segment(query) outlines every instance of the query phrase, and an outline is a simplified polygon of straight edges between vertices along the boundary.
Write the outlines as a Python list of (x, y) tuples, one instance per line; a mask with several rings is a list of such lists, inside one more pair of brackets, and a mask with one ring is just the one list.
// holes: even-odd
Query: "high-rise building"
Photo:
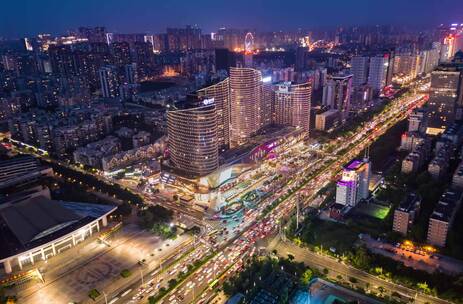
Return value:
[(174, 51), (182, 50), (186, 50), (199, 49), (201, 46), (201, 30), (195, 26), (187, 26), (184, 28), (167, 28), (167, 34), (168, 46), (169, 50), (176, 50)]
[(422, 61), (424, 61), (420, 55), (416, 54), (399, 54), (395, 56), (394, 63), (394, 74), (407, 79), (411, 80), (416, 78), (420, 72), (420, 69), (422, 65)]
[(88, 39), (89, 42), (93, 42), (104, 43), (106, 42), (106, 28), (104, 27), (79, 27), (78, 31), (80, 37)]
[(358, 88), (362, 86), (367, 83), (368, 77), (369, 61), (369, 57), (361, 56), (356, 56), (352, 58), (351, 63), (351, 70), (353, 75), (352, 80), (352, 84), (354, 88)]
[(351, 106), (352, 84), (353, 75), (332, 76), (328, 77), (327, 81), (323, 89), (323, 95), (322, 104), (328, 108), (339, 111), (342, 120), (347, 119)]
[(202, 89), (197, 92), (199, 97), (202, 98), (205, 103), (214, 103), (217, 114), (217, 131), (218, 143), (219, 147), (223, 148), (227, 148), (230, 143), (230, 81), (228, 77), (226, 79), (218, 83)]
[(262, 95), (260, 109), (260, 127), (264, 127), (272, 124), (274, 112), (275, 99), (275, 95), (274, 88), (272, 83), (271, 76), (266, 76), (268, 77), (263, 77), (262, 82)]
[(232, 67), (230, 70), (230, 108), (231, 112), (230, 127), (230, 142), (231, 148), (246, 143), (249, 137), (256, 133), (262, 124), (260, 120), (260, 109), (262, 102), (262, 76), (260, 71), (249, 68), (236, 68)]
[(137, 68), (137, 64), (133, 63), (125, 66), (124, 67), (124, 82), (127, 84), (135, 84), (137, 81), (138, 77)]
[(152, 46), (149, 42), (134, 42), (132, 48), (133, 60), (131, 61), (136, 63), (137, 70), (137, 74), (138, 74), (140, 78), (144, 78), (150, 76), (153, 70), (154, 60)]
[(427, 120), (428, 120), (427, 116), (428, 114), (426, 109), (424, 108), (418, 108), (413, 110), (411, 114), (409, 115), (408, 122), (409, 120), (408, 132), (414, 132), (425, 133), (427, 128)]
[(438, 67), (431, 75), (431, 80), (430, 97), (428, 105), (429, 108), (428, 133), (434, 134), (443, 132), (447, 126), (451, 125), (455, 121), (456, 109), (458, 100), (463, 88), (462, 73), (454, 64), (446, 64)]
[(168, 144), (170, 155), (170, 162), (173, 167), (188, 177), (204, 176), (217, 169), (219, 164), (218, 157), (217, 122), (217, 112), (214, 104), (191, 107), (169, 111), (167, 114), (168, 135), (169, 139)]
[(116, 98), (119, 94), (119, 89), (120, 83), (118, 75), (118, 69), (114, 66), (105, 66), (99, 69), (99, 74), (101, 93), (103, 97), (108, 98)]
[(338, 204), (352, 207), (357, 205), (360, 200), (368, 198), (369, 194), (369, 185), (371, 173), (370, 163), (367, 157), (363, 160), (354, 160), (344, 167), (341, 180), (337, 181), (336, 198), (336, 203)]
[(389, 57), (390, 56), (385, 55), (383, 56), (377, 56), (370, 58), (370, 62), (368, 76), (368, 83), (373, 89), (376, 95), (387, 85), (388, 81)]
[(275, 110), (275, 118), (274, 122), (279, 125), (287, 125), (303, 129), (307, 132), (309, 132), (310, 124), (310, 115), (311, 101), (312, 87), (310, 82), (302, 84), (297, 84), (293, 85), (289, 83), (280, 84), (276, 86), (275, 95), (274, 112)]
[(113, 64), (114, 64), (118, 66), (124, 66), (131, 63), (131, 59), (130, 44), (127, 42), (115, 42), (111, 44), (111, 51), (113, 58)]

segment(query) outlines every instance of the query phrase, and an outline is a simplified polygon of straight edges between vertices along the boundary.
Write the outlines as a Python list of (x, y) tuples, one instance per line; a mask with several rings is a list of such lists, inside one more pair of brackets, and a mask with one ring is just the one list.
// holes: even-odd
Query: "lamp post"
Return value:
[(108, 304), (107, 298), (107, 294), (103, 291), (102, 292), (105, 300), (105, 304)]

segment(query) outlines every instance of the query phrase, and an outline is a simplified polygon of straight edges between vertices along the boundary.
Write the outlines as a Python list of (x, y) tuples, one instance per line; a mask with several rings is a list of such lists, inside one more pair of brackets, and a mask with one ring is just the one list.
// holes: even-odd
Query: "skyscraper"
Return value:
[(79, 27), (78, 31), (80, 37), (88, 39), (89, 42), (93, 42), (104, 43), (106, 42), (106, 28), (104, 27)]
[(214, 104), (195, 107), (189, 107), (182, 109), (174, 110), (167, 112), (167, 119), (168, 135), (169, 139), (168, 143), (171, 165), (186, 176), (191, 177), (205, 176), (218, 168), (218, 151), (217, 128), (217, 113)]
[(290, 83), (286, 83), (278, 85), (275, 92), (275, 123), (279, 125), (286, 125), (303, 128), (305, 131), (309, 132), (310, 128), (310, 115), (311, 101), (312, 87), (310, 82), (306, 83), (293, 85)]
[(270, 125), (272, 122), (272, 116), (274, 112), (274, 106), (275, 94), (272, 82), (272, 78), (269, 76), (262, 78), (262, 95), (260, 109), (260, 127), (264, 127)]
[(352, 58), (351, 65), (351, 69), (353, 76), (352, 80), (352, 84), (354, 88), (358, 88), (362, 86), (367, 83), (368, 78), (369, 58), (370, 57), (360, 56), (356, 56)]
[(370, 58), (370, 61), (368, 77), (368, 83), (373, 89), (376, 95), (387, 85), (388, 81), (389, 56), (385, 55), (381, 55)]
[(131, 59), (130, 46), (128, 42), (115, 42), (111, 44), (111, 51), (113, 58), (113, 63), (118, 66), (124, 66), (131, 63)]
[(230, 70), (230, 108), (231, 112), (230, 127), (230, 142), (231, 148), (245, 143), (261, 126), (260, 117), (260, 107), (262, 103), (262, 76), (260, 71), (249, 68), (236, 68), (232, 67)]
[(124, 67), (124, 79), (126, 84), (135, 84), (137, 81), (138, 77), (137, 68), (137, 64), (133, 63), (131, 64), (129, 64)]
[(351, 106), (352, 84), (353, 75), (342, 75), (338, 76), (332, 76), (328, 77), (327, 82), (323, 88), (323, 95), (322, 104), (330, 109), (338, 110), (341, 115), (341, 119), (344, 120), (348, 117)]
[(446, 127), (453, 123), (455, 119), (457, 100), (462, 91), (463, 87), (462, 74), (455, 64), (446, 64), (438, 67), (431, 75), (431, 80), (430, 97), (428, 105), (429, 108), (428, 133), (434, 134), (444, 131)]
[(209, 98), (208, 102), (215, 103), (215, 108), (217, 112), (217, 131), (218, 143), (219, 147), (223, 148), (227, 148), (230, 143), (230, 83), (229, 78), (227, 78), (220, 82), (210, 86), (202, 89), (197, 92), (199, 97), (204, 99), (204, 101)]
[(116, 98), (119, 94), (119, 88), (120, 84), (118, 74), (118, 69), (114, 66), (105, 66), (99, 69), (99, 76), (101, 93), (103, 97), (108, 98)]

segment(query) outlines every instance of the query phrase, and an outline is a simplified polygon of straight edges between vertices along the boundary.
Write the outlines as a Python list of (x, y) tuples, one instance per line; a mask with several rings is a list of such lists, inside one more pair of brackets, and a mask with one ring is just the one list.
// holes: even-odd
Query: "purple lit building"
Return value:
[(370, 164), (368, 158), (361, 160), (354, 160), (344, 167), (341, 180), (337, 181), (336, 198), (336, 203), (341, 205), (353, 207), (357, 205), (360, 200), (368, 198), (369, 194), (369, 183), (371, 172)]

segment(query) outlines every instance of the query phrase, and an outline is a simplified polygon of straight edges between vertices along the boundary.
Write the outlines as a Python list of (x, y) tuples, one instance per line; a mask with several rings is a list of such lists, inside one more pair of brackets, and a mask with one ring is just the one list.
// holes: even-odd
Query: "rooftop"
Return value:
[(356, 170), (360, 168), (364, 163), (363, 161), (359, 160), (354, 160), (350, 162), (350, 163), (345, 166), (345, 169), (350, 170)]
[(402, 200), (398, 209), (399, 211), (408, 212), (409, 212), (415, 209), (416, 204), (420, 199), (420, 198), (417, 194), (413, 193), (408, 193), (408, 195)]
[(448, 190), (442, 195), (431, 216), (431, 219), (433, 219), (446, 222), (450, 222), (460, 203), (461, 202), (462, 194), (461, 192), (453, 190), (452, 191)]
[(84, 203), (66, 202), (51, 200), (45, 197), (41, 196), (27, 200), (11, 203), (7, 203), (0, 205), (0, 237), (2, 245), (0, 251), (0, 258), (4, 258), (25, 250), (39, 246), (65, 235), (84, 226), (89, 223), (109, 213), (114, 211), (117, 207), (110, 205), (101, 205)]

